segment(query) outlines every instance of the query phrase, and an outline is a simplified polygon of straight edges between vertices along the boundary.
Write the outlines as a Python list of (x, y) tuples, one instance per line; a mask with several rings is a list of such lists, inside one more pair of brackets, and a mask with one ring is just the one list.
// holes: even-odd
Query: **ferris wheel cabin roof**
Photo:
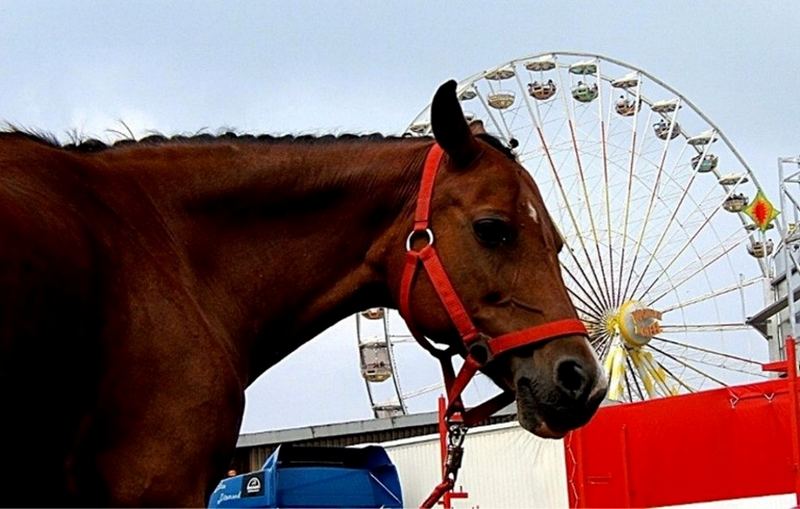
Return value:
[(611, 82), (612, 86), (616, 88), (621, 88), (625, 89), (633, 87), (637, 85), (639, 81), (638, 73), (634, 72), (631, 72), (620, 78), (616, 79)]
[(471, 87), (469, 87), (460, 92), (458, 95), (459, 100), (464, 101), (472, 100), (473, 99), (477, 96), (477, 92)]
[(674, 99), (657, 101), (652, 104), (651, 108), (653, 112), (660, 113), (669, 113), (673, 112), (680, 107), (680, 99), (676, 98)]
[(579, 75), (596, 74), (597, 70), (597, 62), (593, 59), (592, 60), (588, 60), (574, 63), (569, 66), (569, 71), (570, 73)]
[(693, 146), (701, 146), (716, 142), (717, 141), (716, 132), (712, 129), (704, 132), (695, 136), (691, 137), (687, 140), (687, 143)]
[(729, 173), (724, 175), (720, 176), (718, 180), (719, 184), (726, 186), (736, 185), (738, 183), (747, 183), (749, 180), (746, 174), (740, 173)]
[(484, 77), (489, 80), (499, 81), (509, 79), (515, 76), (515, 71), (513, 66), (505, 66), (487, 72)]
[(541, 57), (531, 60), (525, 63), (524, 66), (527, 70), (540, 72), (547, 71), (554, 69), (556, 65), (555, 60), (552, 55), (546, 55)]

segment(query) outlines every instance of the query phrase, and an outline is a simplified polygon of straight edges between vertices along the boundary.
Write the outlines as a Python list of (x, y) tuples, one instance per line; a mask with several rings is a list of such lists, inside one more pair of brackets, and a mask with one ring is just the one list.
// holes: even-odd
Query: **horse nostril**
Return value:
[(556, 368), (556, 384), (559, 388), (573, 399), (578, 400), (584, 399), (589, 387), (589, 377), (583, 367), (576, 360), (570, 359), (559, 362)]

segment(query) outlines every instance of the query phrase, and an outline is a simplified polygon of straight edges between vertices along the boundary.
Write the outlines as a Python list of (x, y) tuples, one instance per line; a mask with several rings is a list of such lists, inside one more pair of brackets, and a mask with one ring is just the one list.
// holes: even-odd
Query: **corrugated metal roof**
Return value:
[[(438, 412), (431, 412), (396, 417), (365, 420), (245, 434), (240, 435), (234, 459), (231, 466), (239, 472), (258, 470), (278, 445), (290, 443), (301, 446), (345, 446), (369, 443), (379, 443), (394, 440), (410, 438), (438, 433)], [(511, 404), (478, 426), (513, 421), (516, 417), (516, 408)]]
[[(240, 434), (237, 444), (238, 448), (253, 447), (283, 443), (318, 440), (329, 437), (339, 437), (347, 435), (357, 435), (378, 433), (437, 424), (438, 416), (437, 412), (429, 412), (395, 417), (354, 421), (281, 430), (276, 430), (253, 433)], [(505, 422), (512, 419), (516, 414), (515, 405), (510, 405), (497, 413), (488, 422)]]

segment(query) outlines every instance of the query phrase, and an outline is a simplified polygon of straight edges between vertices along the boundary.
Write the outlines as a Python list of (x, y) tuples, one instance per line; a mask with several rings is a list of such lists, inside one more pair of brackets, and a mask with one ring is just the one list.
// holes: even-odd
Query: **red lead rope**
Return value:
[[(583, 323), (577, 319), (558, 320), (491, 338), (487, 338), (478, 332), (452, 284), (434, 246), (434, 235), (430, 225), (430, 210), (435, 181), (443, 154), (441, 147), (435, 143), (428, 152), (423, 171), (412, 230), (406, 243), (407, 256), (400, 287), (399, 310), (416, 340), (440, 360), (447, 394), (447, 406), (445, 414), (451, 434), (458, 434), (458, 443), (453, 445), (458, 457), (457, 461), (446, 461), (443, 480), (423, 503), (422, 507), (431, 508), (444, 493), (453, 488), (460, 463), (461, 445), (466, 428), (484, 420), (500, 409), (514, 401), (514, 393), (508, 390), (470, 410), (465, 411), (460, 395), (478, 370), (496, 356), (513, 349), (534, 343), (568, 335), (588, 335)], [(437, 294), (469, 352), (459, 373), (455, 374), (451, 358), (456, 353), (453, 349), (441, 350), (432, 345), (416, 328), (410, 312), (410, 294), (419, 265), (423, 267)], [(413, 247), (414, 241), (424, 237), (428, 243), (417, 252)]]

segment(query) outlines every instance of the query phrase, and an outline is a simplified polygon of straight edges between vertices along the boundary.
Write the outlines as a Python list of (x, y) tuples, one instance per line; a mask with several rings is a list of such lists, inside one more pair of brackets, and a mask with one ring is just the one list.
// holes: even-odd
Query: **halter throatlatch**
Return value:
[[(452, 462), (449, 454), (445, 465), (443, 480), (423, 503), (422, 507), (432, 507), (445, 492), (454, 487), (462, 451), (461, 443), (468, 427), (482, 421), (514, 401), (514, 393), (507, 389), (493, 398), (469, 410), (465, 410), (461, 397), (463, 391), (479, 369), (489, 363), (498, 355), (528, 345), (568, 335), (589, 335), (579, 319), (564, 319), (551, 322), (490, 338), (480, 333), (475, 326), (452, 285), (434, 245), (435, 237), (430, 225), (430, 208), (434, 185), (443, 153), (442, 148), (434, 142), (426, 157), (418, 196), (413, 228), (406, 242), (406, 261), (402, 275), (399, 302), (399, 310), (417, 342), (440, 360), (447, 396), (445, 417), (450, 439), (455, 439)], [(438, 349), (415, 328), (410, 309), (410, 295), (416, 273), (421, 264), (433, 287), (461, 338), (467, 352), (465, 360), (457, 376), (453, 367), (451, 358), (458, 353), (454, 348)], [(413, 247), (415, 240), (426, 240), (426, 245), (417, 251)]]

